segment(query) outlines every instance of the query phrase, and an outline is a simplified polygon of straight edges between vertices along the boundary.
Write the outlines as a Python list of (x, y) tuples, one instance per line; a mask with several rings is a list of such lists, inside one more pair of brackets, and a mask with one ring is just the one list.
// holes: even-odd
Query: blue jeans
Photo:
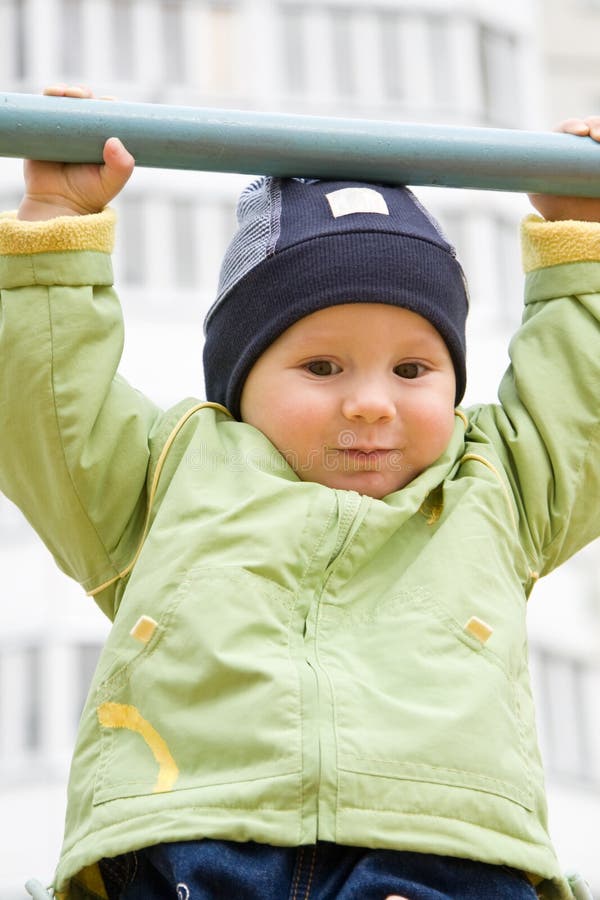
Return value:
[(100, 863), (110, 900), (384, 900), (389, 895), (399, 895), (410, 900), (535, 900), (535, 891), (525, 878), (512, 869), (468, 860), (409, 852), (348, 847), (322, 842), (315, 845), (293, 848), (215, 840), (162, 844)]

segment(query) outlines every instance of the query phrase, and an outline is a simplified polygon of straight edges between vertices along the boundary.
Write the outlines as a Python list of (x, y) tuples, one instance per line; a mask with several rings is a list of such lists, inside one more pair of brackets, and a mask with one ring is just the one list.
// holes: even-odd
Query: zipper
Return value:
[[(351, 526), (361, 523), (369, 503), (369, 498), (349, 492), (336, 491), (337, 509), (341, 511), (338, 520), (336, 540), (326, 567), (326, 573), (323, 583), (324, 588), (342, 552), (354, 536), (356, 529)], [(359, 516), (359, 512), (365, 507), (363, 514)]]
[(317, 640), (322, 598), (341, 558), (352, 542), (371, 504), (370, 498), (350, 492), (336, 490), (336, 500), (339, 512), (335, 539), (322, 578), (305, 624), (304, 645), (304, 661), (314, 681), (314, 703), (312, 752), (316, 757), (311, 772), (315, 790), (316, 809), (313, 805), (313, 813), (316, 817), (315, 824), (315, 840), (335, 841), (335, 814), (337, 793), (336, 762), (337, 757), (334, 722), (333, 694), (327, 671), (320, 665)]

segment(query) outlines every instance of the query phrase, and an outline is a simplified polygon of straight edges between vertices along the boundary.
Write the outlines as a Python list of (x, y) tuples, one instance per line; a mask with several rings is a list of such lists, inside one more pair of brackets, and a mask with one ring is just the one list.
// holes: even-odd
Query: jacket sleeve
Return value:
[[(123, 327), (120, 307), (112, 286), (111, 252), (114, 226), (114, 212), (107, 210), (97, 215), (58, 218), (47, 222), (22, 222), (9, 215), (0, 216), (0, 489), (20, 508), (51, 551), (61, 569), (90, 592), (116, 578), (133, 556), (144, 525), (150, 433), (161, 412), (116, 373), (123, 346)], [(111, 615), (111, 597), (104, 597), (103, 608)]]
[(502, 464), (517, 506), (521, 537), (537, 575), (548, 573), (600, 534), (600, 224), (583, 222), (548, 222), (531, 215), (523, 224), (523, 251), (526, 276), (525, 307), (522, 325), (510, 344), (510, 364), (499, 389), (500, 405), (484, 408), (477, 419), (484, 431), (498, 436)]

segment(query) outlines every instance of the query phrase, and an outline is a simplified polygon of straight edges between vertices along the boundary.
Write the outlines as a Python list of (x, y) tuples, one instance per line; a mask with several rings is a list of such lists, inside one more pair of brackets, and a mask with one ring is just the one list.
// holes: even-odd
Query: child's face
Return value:
[(282, 334), (256, 361), (245, 383), (241, 399), (241, 420), (260, 429), (282, 454), (301, 479), (380, 498), (406, 485), (440, 456), (447, 447), (454, 427), (455, 373), (448, 349), (436, 329), (423, 317), (407, 310), (384, 304), (354, 303), (325, 308), (299, 320)]

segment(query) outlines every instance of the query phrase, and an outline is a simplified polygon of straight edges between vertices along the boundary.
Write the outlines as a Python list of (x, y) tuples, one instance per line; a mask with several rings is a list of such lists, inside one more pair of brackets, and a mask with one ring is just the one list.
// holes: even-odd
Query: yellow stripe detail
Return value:
[(111, 253), (114, 247), (114, 235), (116, 219), (115, 211), (108, 207), (100, 213), (80, 216), (62, 216), (43, 221), (26, 221), (17, 219), (14, 212), (0, 214), (0, 253), (9, 256), (13, 256), (77, 250), (87, 250)]
[(158, 459), (152, 483), (148, 502), (148, 506), (142, 536), (132, 560), (120, 573), (109, 580), (87, 592), (87, 596), (93, 596), (101, 592), (114, 583), (127, 575), (134, 567), (140, 555), (149, 530), (150, 520), (154, 501), (162, 469), (169, 451), (180, 430), (193, 414), (204, 408), (214, 408), (233, 418), (228, 409), (222, 405), (214, 402), (205, 401), (190, 408), (178, 421), (167, 439)]
[(522, 222), (521, 232), (523, 267), (526, 273), (545, 267), (568, 263), (600, 261), (600, 223), (573, 221), (546, 221), (537, 216), (531, 215)]
[(495, 466), (488, 460), (484, 457), (473, 453), (468, 453), (463, 456), (460, 462), (463, 463), (470, 460), (479, 462), (485, 466), (494, 474), (501, 486), (509, 508), (513, 526), (517, 531), (517, 523), (511, 498), (507, 488), (503, 480)]
[(454, 415), (460, 418), (463, 422), (465, 426), (465, 428), (468, 427), (469, 422), (467, 417), (465, 413), (461, 410), (457, 408), (455, 408), (454, 413)]
[(153, 726), (143, 717), (135, 706), (110, 702), (106, 702), (99, 707), (97, 711), (100, 724), (107, 728), (124, 728), (139, 734), (147, 744), (159, 766), (159, 773), (153, 792), (156, 793), (168, 791), (172, 789), (179, 775), (179, 771), (166, 743)]

